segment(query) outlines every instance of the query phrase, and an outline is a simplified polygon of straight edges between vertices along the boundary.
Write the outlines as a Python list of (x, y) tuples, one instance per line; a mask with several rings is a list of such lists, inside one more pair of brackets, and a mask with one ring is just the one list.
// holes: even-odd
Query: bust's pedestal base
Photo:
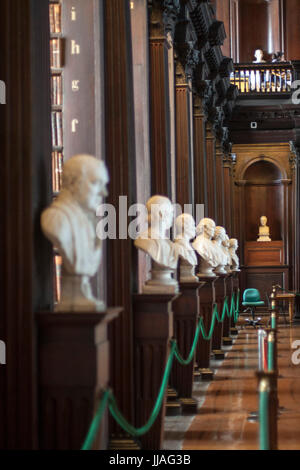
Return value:
[[(216, 301), (218, 308), (219, 317), (221, 317), (224, 303), (226, 295), (226, 282), (227, 274), (220, 274), (218, 278), (214, 283), (215, 287), (215, 293)], [(219, 323), (216, 319), (212, 340), (212, 350), (215, 355), (215, 351), (221, 351), (223, 332), (223, 322)]]
[[(209, 277), (205, 278), (201, 278), (201, 283), (203, 283), (201, 290), (200, 315), (203, 317), (204, 327), (207, 335), (211, 325), (213, 309), (213, 305), (215, 301), (215, 282), (217, 279), (217, 277), (214, 278)], [(196, 360), (201, 373), (202, 380), (213, 379), (213, 373), (210, 369), (210, 365), (211, 347), (212, 340), (207, 341), (203, 337), (201, 333), (200, 333), (196, 355)]]
[[(133, 296), (134, 334), (134, 342), (135, 348), (134, 353), (135, 375), (135, 394), (134, 398), (135, 402), (136, 418), (135, 427), (143, 426), (148, 420), (151, 414), (153, 407), (158, 395), (170, 350), (170, 340), (173, 335), (173, 320), (172, 303), (177, 296), (166, 294), (157, 295), (137, 294)], [(147, 434), (143, 435), (140, 439), (143, 449), (148, 450), (158, 450), (162, 448), (164, 430), (163, 425), (166, 409), (166, 398), (165, 396), (161, 410), (154, 424)]]
[[(188, 356), (192, 346), (196, 330), (198, 317), (200, 308), (199, 301), (199, 291), (203, 285), (199, 282), (180, 282), (180, 288), (181, 294), (173, 303), (174, 327), (174, 337), (177, 341), (179, 352), (185, 360)], [(170, 383), (178, 393), (180, 401), (184, 404), (183, 409), (190, 413), (190, 408), (188, 404), (191, 403), (194, 378), (194, 359), (189, 365), (183, 366), (176, 360), (173, 364), (170, 379)], [(197, 408), (197, 403), (194, 399), (193, 406), (194, 410), (196, 402), (196, 410)]]
[[(38, 337), (38, 354), (39, 360), (38, 367), (40, 407), (40, 448), (44, 450), (79, 450), (82, 446), (94, 415), (99, 405), (100, 391), (108, 387), (109, 375), (109, 344), (107, 336), (107, 325), (120, 314), (122, 308), (113, 308), (101, 313), (37, 313)], [(93, 449), (107, 450), (108, 440), (108, 409), (101, 420), (100, 428), (94, 443)]]

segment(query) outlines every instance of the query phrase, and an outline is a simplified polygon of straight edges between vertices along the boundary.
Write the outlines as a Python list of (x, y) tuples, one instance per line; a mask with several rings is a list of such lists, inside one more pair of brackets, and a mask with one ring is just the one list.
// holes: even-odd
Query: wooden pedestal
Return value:
[[(230, 337), (231, 319), (229, 318), (227, 314), (226, 314), (224, 319), (223, 326), (223, 345), (230, 345), (232, 344), (232, 340)], [(232, 281), (232, 275), (230, 274), (228, 275), (227, 275), (225, 283), (226, 283), (226, 295), (228, 298), (228, 306), (230, 312), (232, 294), (233, 290)]]
[[(215, 282), (215, 286), (216, 302), (218, 306), (219, 317), (221, 317), (223, 308), (224, 301), (226, 296), (226, 279), (227, 275), (218, 274), (218, 278)], [(223, 335), (223, 323), (219, 323), (216, 319), (212, 340), (212, 350), (215, 355), (215, 359), (221, 359), (224, 357), (224, 353), (221, 352), (222, 341)]]
[[(40, 434), (39, 448), (47, 450), (80, 450), (99, 402), (100, 391), (108, 386), (109, 376), (109, 343), (107, 339), (107, 324), (117, 317), (122, 310), (121, 308), (112, 308), (103, 313), (37, 313), (38, 335), (38, 367)], [(106, 449), (108, 441), (108, 410), (105, 411), (95, 443), (93, 449)]]
[[(158, 395), (170, 350), (170, 340), (173, 335), (173, 321), (172, 302), (177, 296), (166, 294), (135, 294), (133, 298), (134, 330), (134, 360), (135, 368), (134, 372), (135, 386), (135, 395), (134, 395), (136, 415), (135, 425), (138, 427), (142, 426), (147, 422), (149, 418)], [(148, 433), (142, 436), (140, 440), (143, 449), (148, 450), (157, 450), (162, 448), (164, 431), (163, 424), (165, 413), (165, 399), (161, 410), (154, 424)]]
[[(240, 288), (240, 273), (238, 272), (233, 272), (232, 275), (232, 292), (234, 292), (235, 298), (235, 306), (238, 304), (236, 304), (238, 292)], [(234, 317), (232, 317), (231, 320), (231, 334), (233, 335), (237, 335), (238, 333), (238, 331), (235, 326)], [(238, 307), (239, 309), (239, 304)]]
[[(213, 305), (215, 301), (215, 289), (214, 285), (217, 278), (213, 278), (207, 277), (205, 278), (201, 277), (200, 281), (204, 283), (203, 287), (201, 289), (200, 315), (203, 317), (206, 334), (208, 334), (211, 324), (212, 319)], [(196, 359), (201, 375), (202, 379), (209, 379), (213, 377), (213, 373), (210, 369), (211, 341), (204, 340), (201, 333), (200, 334), (197, 350)]]
[[(182, 357), (186, 359), (190, 353), (196, 329), (199, 312), (199, 291), (203, 284), (195, 282), (190, 283), (180, 283), (180, 290), (181, 294), (173, 303), (174, 325), (174, 337), (177, 341), (179, 350)], [(171, 374), (170, 381), (171, 386), (175, 388), (182, 404), (182, 411), (185, 413), (194, 413), (197, 409), (197, 401), (192, 399), (192, 395), (194, 376), (194, 359), (189, 365), (183, 366), (177, 361), (174, 362)]]

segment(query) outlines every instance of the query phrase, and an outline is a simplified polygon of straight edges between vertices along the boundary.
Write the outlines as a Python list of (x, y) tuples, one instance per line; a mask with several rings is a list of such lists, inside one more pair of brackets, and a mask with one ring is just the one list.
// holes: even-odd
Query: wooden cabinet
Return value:
[(250, 241), (245, 243), (245, 266), (276, 266), (284, 264), (284, 250), (283, 241), (259, 242), (254, 241)]

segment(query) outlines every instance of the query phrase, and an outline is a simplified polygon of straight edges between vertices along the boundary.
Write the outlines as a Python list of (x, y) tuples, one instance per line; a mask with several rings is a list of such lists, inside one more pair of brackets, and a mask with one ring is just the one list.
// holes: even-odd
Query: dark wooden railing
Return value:
[(283, 63), (245, 64), (235, 64), (234, 71), (231, 75), (231, 83), (237, 86), (241, 94), (274, 94), (291, 93), (292, 89), (292, 84), (295, 78), (293, 63), (288, 62)]

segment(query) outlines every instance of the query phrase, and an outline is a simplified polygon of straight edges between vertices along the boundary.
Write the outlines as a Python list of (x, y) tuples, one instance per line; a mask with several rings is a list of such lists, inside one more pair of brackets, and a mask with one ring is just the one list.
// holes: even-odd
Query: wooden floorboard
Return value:
[[(252, 327), (241, 330), (233, 346), (206, 392), (206, 398), (185, 435), (183, 450), (255, 450), (259, 449), (258, 432), (258, 423), (252, 420), (250, 414), (257, 411), (258, 402), (256, 373), (258, 361), (257, 344), (257, 333)], [(279, 403), (282, 408), (278, 422), (278, 429), (279, 439), (278, 446), (280, 450), (300, 450), (300, 365), (293, 365), (291, 359), (293, 351), (292, 345), (295, 340), (300, 340), (300, 326), (288, 326), (280, 325), (278, 339), (278, 354), (279, 378), (278, 383)]]

